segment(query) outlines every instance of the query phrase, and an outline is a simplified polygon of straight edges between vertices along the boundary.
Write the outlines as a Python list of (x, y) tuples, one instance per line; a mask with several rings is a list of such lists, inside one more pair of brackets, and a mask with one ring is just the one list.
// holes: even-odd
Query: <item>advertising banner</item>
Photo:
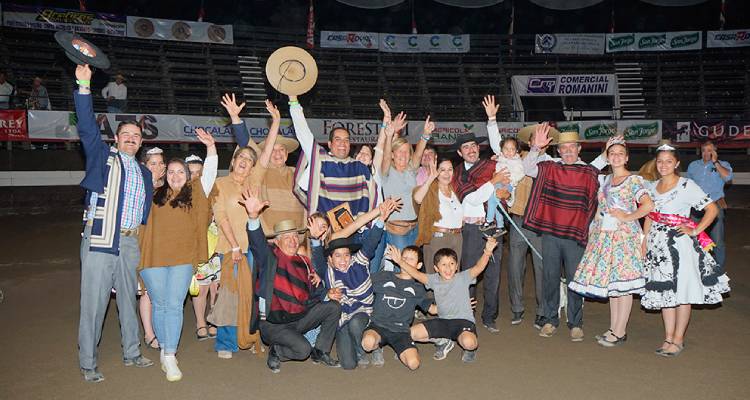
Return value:
[(555, 124), (559, 131), (574, 131), (579, 133), (581, 139), (585, 142), (605, 142), (611, 137), (619, 133), (624, 134), (625, 138), (628, 143), (642, 144), (657, 144), (662, 137), (662, 120), (601, 120), (599, 121), (560, 121)]
[(335, 31), (320, 31), (320, 47), (325, 48), (341, 48), (354, 49), (377, 50), (379, 46), (379, 33), (371, 32), (357, 32)]
[(628, 33), (615, 33), (606, 35), (606, 51), (609, 53), (618, 52), (661, 51), (675, 51), (698, 50), (702, 48), (702, 31), (679, 31), (677, 32)]
[(734, 144), (746, 146), (750, 143), (750, 120), (734, 120), (730, 121), (716, 120), (684, 120), (682, 121), (664, 121), (664, 136), (672, 140), (676, 143), (695, 144), (710, 140), (723, 144)]
[(742, 30), (716, 31), (707, 31), (707, 48), (728, 47), (743, 47), (750, 46), (750, 29), (746, 29)]
[(131, 16), (127, 16), (127, 36), (132, 38), (162, 40), (189, 42), (197, 42), (221, 44), (233, 44), (233, 30), (232, 25), (218, 25), (202, 22), (160, 19)]
[(3, 4), (3, 25), (8, 27), (76, 32), (83, 34), (98, 34), (116, 36), (126, 36), (126, 18), (120, 15), (60, 8), (39, 6), (8, 4)]
[(442, 34), (422, 35), (396, 34), (380, 33), (380, 41), (379, 50), (383, 52), (408, 53), (465, 53), (470, 51), (470, 35), (454, 35)]
[(512, 78), (512, 86), (515, 96), (611, 96), (615, 95), (617, 87), (617, 83), (615, 75), (607, 74), (585, 74), (583, 75), (514, 75)]
[(550, 54), (604, 54), (605, 46), (605, 34), (537, 34), (535, 37), (535, 53)]
[(21, 141), (29, 139), (27, 125), (26, 114), (25, 110), (0, 110), (0, 141)]

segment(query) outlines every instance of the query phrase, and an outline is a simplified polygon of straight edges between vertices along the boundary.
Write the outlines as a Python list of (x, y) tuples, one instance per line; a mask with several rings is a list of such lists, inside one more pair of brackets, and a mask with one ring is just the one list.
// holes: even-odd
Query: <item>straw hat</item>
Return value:
[[(287, 153), (291, 153), (295, 151), (299, 147), (299, 143), (297, 140), (290, 138), (281, 136), (277, 136), (275, 143), (281, 145), (285, 147), (287, 151)], [(259, 147), (262, 151), (264, 148), (266, 143), (266, 139), (259, 143)]]
[(559, 134), (559, 138), (556, 144), (558, 145), (570, 143), (581, 143), (582, 141), (580, 140), (579, 133), (574, 131), (565, 131), (567, 132), (562, 132)]
[(271, 86), (281, 93), (288, 95), (300, 95), (305, 93), (312, 89), (316, 82), (318, 75), (318, 69), (314, 58), (306, 51), (298, 47), (290, 46), (286, 46), (278, 49), (271, 54), (266, 63), (266, 76)]
[(292, 232), (298, 233), (302, 233), (306, 231), (306, 228), (298, 228), (293, 220), (288, 219), (277, 222), (273, 227), (273, 233), (265, 235), (268, 238), (274, 238), (282, 234)]
[[(517, 139), (520, 141), (529, 144), (531, 136), (540, 124), (534, 124), (532, 125), (526, 126), (520, 129), (517, 135)], [(552, 138), (552, 142), (549, 144), (556, 144), (559, 137), (560, 133), (555, 127), (550, 126), (548, 136)]]

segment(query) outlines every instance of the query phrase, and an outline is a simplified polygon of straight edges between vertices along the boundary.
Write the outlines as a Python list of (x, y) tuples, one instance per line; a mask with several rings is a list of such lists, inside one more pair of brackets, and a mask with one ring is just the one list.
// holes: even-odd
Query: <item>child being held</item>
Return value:
[(418, 265), (411, 265), (396, 253), (391, 255), (404, 271), (418, 281), (424, 284), (426, 288), (434, 291), (438, 317), (415, 325), (411, 329), (411, 336), (414, 341), (426, 342), (432, 339), (446, 338), (450, 340), (439, 346), (438, 350), (443, 356), (435, 359), (443, 359), (454, 346), (454, 339), (464, 350), (461, 360), (468, 363), (475, 361), (478, 344), (476, 332), (475, 320), (472, 308), (469, 287), (476, 283), (476, 279), (485, 269), (497, 243), (495, 238), (489, 236), (482, 255), (474, 266), (459, 273), (459, 263), (457, 255), (452, 249), (444, 248), (437, 251), (433, 259), (435, 274), (426, 274), (418, 270)]
[[(510, 175), (510, 183), (506, 185), (501, 183), (495, 184), (495, 189), (505, 189), (512, 195), (506, 202), (508, 206), (512, 206), (514, 199), (514, 190), (518, 183), (525, 176), (522, 160), (519, 154), (519, 143), (517, 139), (513, 137), (504, 137), (501, 142), (501, 153), (497, 155), (497, 161), (495, 171), (506, 169)], [(504, 228), (504, 220), (502, 212), (498, 208), (503, 206), (500, 200), (497, 197), (495, 192), (488, 200), (486, 221), (480, 228), (484, 235), (488, 237), (498, 237), (508, 232)]]
[[(419, 354), (411, 336), (410, 329), (416, 306), (425, 311), (431, 311), (435, 313), (436, 309), (431, 300), (427, 298), (424, 286), (416, 281), (408, 274), (402, 270), (400, 272), (386, 271), (381, 271), (371, 275), (372, 287), (375, 297), (370, 323), (362, 338), (362, 347), (367, 352), (372, 352), (372, 363), (376, 366), (384, 365), (383, 347), (387, 345), (392, 347), (400, 361), (411, 370), (416, 370), (420, 364)], [(415, 246), (407, 246), (400, 254), (400, 259), (404, 262), (415, 266), (419, 265), (419, 249)], [(399, 254), (398, 249), (389, 244), (388, 249), (388, 255)]]

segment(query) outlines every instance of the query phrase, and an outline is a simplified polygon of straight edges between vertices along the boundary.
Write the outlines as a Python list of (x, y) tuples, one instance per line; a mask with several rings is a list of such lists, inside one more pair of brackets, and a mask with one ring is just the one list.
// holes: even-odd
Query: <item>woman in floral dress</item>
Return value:
[(643, 294), (645, 283), (643, 275), (642, 232), (638, 220), (648, 214), (654, 207), (642, 177), (630, 174), (626, 167), (628, 159), (628, 151), (624, 142), (620, 141), (611, 145), (607, 150), (607, 156), (613, 174), (599, 176), (600, 188), (598, 192), (598, 209), (589, 231), (588, 243), (574, 278), (568, 286), (582, 295), (589, 297), (610, 299), (610, 328), (603, 334), (596, 337), (599, 344), (606, 347), (612, 347), (624, 343), (627, 338), (626, 329), (630, 314), (633, 300), (633, 294)]
[[(661, 309), (665, 328), (665, 340), (656, 353), (661, 356), (672, 357), (679, 355), (683, 349), (686, 331), (690, 318), (692, 304), (714, 304), (722, 302), (722, 294), (729, 292), (728, 277), (708, 252), (714, 245), (704, 230), (711, 225), (718, 212), (718, 208), (695, 182), (678, 175), (679, 159), (676, 149), (668, 144), (657, 148), (656, 166), (660, 177), (651, 190), (656, 208), (648, 216), (644, 225), (646, 253), (644, 273), (646, 280), (646, 292), (641, 301), (643, 307), (647, 309)], [(690, 219), (691, 209), (704, 210), (704, 217), (697, 223)]]

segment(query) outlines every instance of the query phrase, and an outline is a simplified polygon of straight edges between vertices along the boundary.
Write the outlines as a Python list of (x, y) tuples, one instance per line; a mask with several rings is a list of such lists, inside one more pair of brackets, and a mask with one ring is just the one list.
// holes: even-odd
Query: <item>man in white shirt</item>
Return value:
[(105, 88), (101, 92), (103, 97), (107, 102), (107, 112), (112, 113), (120, 113), (125, 112), (127, 104), (127, 87), (125, 84), (125, 77), (121, 74), (116, 74), (114, 82), (109, 82)]
[(0, 110), (5, 110), (10, 109), (12, 98), (15, 92), (15, 87), (6, 81), (6, 76), (5, 72), (0, 71)]

